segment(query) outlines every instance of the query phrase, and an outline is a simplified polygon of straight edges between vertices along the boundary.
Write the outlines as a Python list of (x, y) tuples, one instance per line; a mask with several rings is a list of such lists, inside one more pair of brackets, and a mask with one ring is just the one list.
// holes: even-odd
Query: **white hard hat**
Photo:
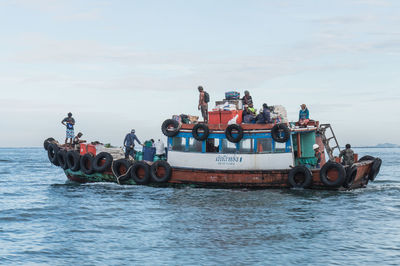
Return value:
[(318, 144), (314, 144), (313, 147), (314, 151), (316, 149), (319, 149), (319, 145)]

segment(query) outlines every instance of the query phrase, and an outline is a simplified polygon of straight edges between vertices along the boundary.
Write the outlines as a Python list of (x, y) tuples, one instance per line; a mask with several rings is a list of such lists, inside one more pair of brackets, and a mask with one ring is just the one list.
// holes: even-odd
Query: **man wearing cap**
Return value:
[(68, 139), (70, 139), (70, 146), (72, 147), (73, 142), (73, 138), (75, 137), (74, 133), (74, 129), (75, 121), (73, 117), (71, 112), (69, 112), (67, 117), (64, 118), (61, 122), (65, 127), (66, 125), (66, 134), (65, 145), (67, 146)]
[(302, 126), (306, 127), (309, 121), (309, 111), (305, 104), (301, 104), (303, 105), (300, 105), (301, 109), (299, 112), (299, 122), (298, 122), (300, 126)]
[(205, 124), (206, 123), (207, 125), (208, 121), (208, 104), (206, 98), (206, 93), (203, 88), (202, 86), (198, 86), (199, 95), (199, 99), (198, 110), (201, 110), (201, 113)]
[(135, 130), (133, 129), (130, 131), (132, 132), (127, 134), (124, 140), (124, 142), (123, 144), (125, 148), (125, 159), (129, 159), (129, 155), (131, 155), (134, 159), (136, 151), (134, 149), (135, 144), (135, 140), (141, 145), (143, 146), (135, 134)]
[(319, 145), (318, 144), (314, 144), (313, 147), (315, 154), (315, 158), (317, 159), (316, 168), (320, 168), (321, 158), (321, 153), (319, 149)]

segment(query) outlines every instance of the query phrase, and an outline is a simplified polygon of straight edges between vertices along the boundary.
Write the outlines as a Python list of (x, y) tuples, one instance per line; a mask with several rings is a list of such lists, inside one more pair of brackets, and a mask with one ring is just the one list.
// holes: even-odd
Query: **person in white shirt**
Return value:
[(158, 139), (158, 140), (154, 145), (156, 149), (156, 155), (161, 158), (160, 159), (164, 160), (165, 158), (165, 149), (164, 144), (162, 140)]

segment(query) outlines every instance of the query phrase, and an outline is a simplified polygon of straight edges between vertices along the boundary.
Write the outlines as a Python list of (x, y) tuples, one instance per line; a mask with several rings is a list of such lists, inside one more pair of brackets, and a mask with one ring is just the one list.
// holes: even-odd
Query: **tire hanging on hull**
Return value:
[(308, 188), (311, 186), (312, 182), (312, 172), (307, 167), (303, 165), (300, 165), (293, 168), (289, 171), (288, 178), (289, 184), (290, 184), (292, 188)]
[[(172, 175), (172, 169), (168, 162), (164, 161), (157, 161), (151, 165), (150, 170), (150, 175), (152, 180), (157, 183), (164, 183), (169, 181)], [(162, 176), (158, 176), (158, 174), (159, 168), (164, 168), (164, 175)]]
[[(342, 164), (330, 161), (323, 165), (323, 166), (320, 171), (320, 179), (322, 183), (328, 187), (337, 188), (341, 186), (345, 181), (346, 176), (346, 172)], [(337, 170), (338, 174), (337, 178), (333, 180), (328, 176), (328, 172), (332, 170)]]

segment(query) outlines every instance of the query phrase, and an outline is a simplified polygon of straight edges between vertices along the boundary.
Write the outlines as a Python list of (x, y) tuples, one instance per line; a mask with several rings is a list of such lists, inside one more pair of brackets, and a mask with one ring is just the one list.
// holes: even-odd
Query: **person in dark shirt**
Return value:
[(264, 102), (262, 111), (257, 115), (256, 119), (256, 123), (259, 124), (272, 123), (270, 113), (270, 111), (267, 104), (265, 103)]
[(73, 117), (71, 112), (69, 112), (67, 117), (64, 118), (61, 122), (65, 127), (66, 125), (66, 135), (65, 144), (67, 147), (68, 139), (70, 140), (70, 146), (72, 147), (73, 142), (73, 138), (75, 137), (74, 133), (74, 129), (75, 121)]
[(128, 159), (130, 154), (134, 159), (136, 151), (134, 149), (135, 144), (134, 142), (136, 141), (141, 145), (143, 146), (135, 134), (135, 130), (133, 129), (130, 131), (132, 132), (127, 134), (124, 140), (124, 142), (123, 144), (125, 148), (125, 159)]
[(346, 144), (346, 149), (341, 151), (339, 155), (339, 157), (343, 157), (342, 164), (345, 165), (352, 166), (350, 165), (354, 164), (354, 152), (351, 148), (351, 146), (350, 144)]
[(249, 91), (246, 90), (244, 93), (245, 94), (242, 99), (243, 106), (247, 105), (248, 106), (252, 105), (253, 104), (252, 97), (250, 95)]

